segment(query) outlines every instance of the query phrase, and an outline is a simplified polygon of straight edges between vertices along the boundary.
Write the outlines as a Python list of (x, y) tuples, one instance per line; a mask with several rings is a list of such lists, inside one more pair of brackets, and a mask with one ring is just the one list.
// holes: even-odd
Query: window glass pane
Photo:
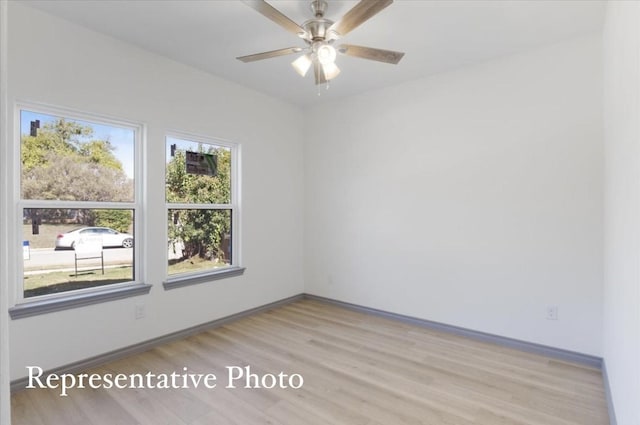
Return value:
[(134, 161), (135, 133), (133, 129), (76, 120), (22, 110), (21, 115), (21, 199), (38, 200), (90, 201), (129, 202), (134, 201)]
[(231, 200), (231, 150), (225, 147), (168, 137), (166, 151), (166, 199), (167, 203), (229, 204)]
[(168, 214), (168, 271), (170, 275), (180, 273), (202, 271), (228, 266), (232, 264), (231, 251), (231, 210), (169, 209)]
[(134, 281), (134, 211), (129, 209), (41, 209), (29, 208), (23, 210), (23, 230), (24, 298), (125, 282)]

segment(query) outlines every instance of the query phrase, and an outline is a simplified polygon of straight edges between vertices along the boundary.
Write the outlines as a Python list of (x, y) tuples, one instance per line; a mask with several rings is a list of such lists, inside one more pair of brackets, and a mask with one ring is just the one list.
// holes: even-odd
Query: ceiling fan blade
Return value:
[(353, 30), (391, 4), (394, 0), (362, 0), (357, 4), (329, 28), (328, 32), (336, 32), (339, 36), (343, 36)]
[(296, 23), (265, 1), (263, 0), (243, 0), (243, 2), (280, 26), (286, 30), (302, 38), (307, 38), (308, 36), (306, 31)]
[(382, 62), (393, 64), (397, 64), (405, 54), (403, 52), (399, 52), (367, 47), (355, 45), (343, 44), (337, 48), (338, 52), (350, 56)]
[(314, 70), (315, 80), (316, 85), (323, 84), (327, 82), (327, 80), (325, 76), (324, 71), (321, 65), (317, 62), (313, 65)]
[(281, 56), (301, 52), (304, 48), (296, 47), (287, 48), (270, 51), (249, 55), (239, 57), (235, 58), (245, 63)]

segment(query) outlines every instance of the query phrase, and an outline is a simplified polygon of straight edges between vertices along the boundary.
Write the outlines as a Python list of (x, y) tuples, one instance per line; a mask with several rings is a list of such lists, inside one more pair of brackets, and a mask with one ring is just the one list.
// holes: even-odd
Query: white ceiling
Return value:
[[(159, 54), (298, 105), (310, 105), (329, 99), (361, 93), (368, 90), (392, 85), (588, 33), (601, 30), (604, 16), (604, 1), (588, 0), (464, 0), (399, 0), (347, 35), (343, 42), (406, 52), (405, 56), (397, 66), (340, 55), (336, 62), (342, 71), (327, 91), (322, 85), (319, 96), (311, 74), (303, 79), (289, 65), (298, 55), (285, 56), (251, 63), (238, 62), (234, 57), (292, 46), (304, 47), (304, 42), (275, 24), (238, 0), (181, 0), (94, 1), (64, 0), (23, 0), (24, 3)], [(310, 1), (272, 0), (271, 4), (299, 24), (311, 18)], [(358, 2), (329, 0), (329, 7), (325, 17), (335, 21)]]

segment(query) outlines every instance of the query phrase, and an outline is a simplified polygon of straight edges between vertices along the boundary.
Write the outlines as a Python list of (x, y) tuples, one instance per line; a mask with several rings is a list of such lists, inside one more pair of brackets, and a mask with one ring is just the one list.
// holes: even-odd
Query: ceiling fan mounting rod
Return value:
[(328, 5), (326, 1), (324, 0), (313, 0), (311, 3), (311, 9), (314, 14), (315, 18), (322, 18), (324, 15), (327, 9)]

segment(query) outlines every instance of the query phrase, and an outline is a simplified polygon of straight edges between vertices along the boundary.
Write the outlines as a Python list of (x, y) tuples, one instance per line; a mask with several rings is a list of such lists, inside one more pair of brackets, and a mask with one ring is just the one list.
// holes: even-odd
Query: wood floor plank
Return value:
[[(533, 382), (520, 378), (514, 380), (511, 374), (507, 374), (486, 368), (479, 368), (475, 365), (469, 366), (462, 361), (452, 362), (448, 357), (425, 357), (426, 361), (418, 361), (402, 356), (402, 345), (395, 344), (391, 347), (384, 348), (370, 347), (366, 348), (366, 352), (359, 354), (360, 358), (371, 364), (377, 363), (386, 370), (392, 370), (400, 375), (420, 377), (422, 381), (432, 381), (437, 377), (444, 382), (457, 383), (483, 393), (491, 393), (496, 397), (508, 402), (515, 402), (520, 396), (524, 401), (520, 404), (538, 406), (557, 411), (559, 415), (575, 416), (575, 412), (583, 412), (580, 419), (584, 424), (589, 423), (593, 415), (587, 404), (580, 405), (579, 400), (575, 401), (576, 406), (572, 406), (569, 400), (564, 396), (567, 392), (562, 392), (550, 387), (540, 388)], [(352, 341), (358, 336), (352, 335), (350, 340), (337, 340), (337, 346), (326, 348), (325, 351), (332, 352), (349, 347), (355, 355), (362, 346)], [(318, 345), (318, 341), (313, 340), (309, 344)], [(346, 357), (351, 353), (344, 352)], [(487, 386), (487, 382), (494, 383)]]
[[(87, 373), (161, 374), (214, 373), (218, 379), (216, 388), (124, 389), (70, 389), (68, 397), (59, 397), (59, 389), (23, 390), (12, 395), (13, 424), (160, 425), (428, 425), (608, 425), (608, 419), (602, 375), (598, 369), (521, 351), (352, 310), (314, 300), (303, 300), (251, 316), (95, 368)], [(304, 376), (304, 385), (298, 389), (244, 388), (244, 380), (235, 381), (236, 388), (227, 388), (228, 366), (247, 367), (259, 377), (266, 374), (295, 373)]]

